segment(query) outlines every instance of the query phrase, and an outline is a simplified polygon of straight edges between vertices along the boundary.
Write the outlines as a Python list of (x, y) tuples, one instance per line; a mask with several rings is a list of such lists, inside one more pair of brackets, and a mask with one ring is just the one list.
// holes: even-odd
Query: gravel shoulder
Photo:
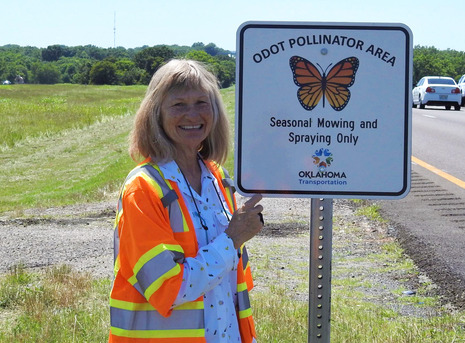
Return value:
[(42, 210), (34, 209), (25, 211), (21, 218), (0, 218), (0, 273), (6, 273), (10, 267), (20, 264), (27, 268), (41, 268), (54, 265), (67, 264), (79, 271), (89, 272), (98, 277), (112, 277), (113, 249), (113, 224), (115, 212), (113, 203), (100, 203), (98, 204), (88, 204)]
[[(7, 214), (0, 218), (0, 274), (6, 273), (12, 266), (21, 264), (27, 268), (42, 268), (54, 265), (67, 264), (79, 271), (88, 272), (97, 278), (104, 277), (112, 278), (113, 269), (113, 224), (115, 212), (114, 202), (104, 202), (96, 204), (86, 204), (66, 207), (25, 211), (19, 219)], [(388, 304), (394, 309), (406, 315), (431, 315), (437, 310), (426, 306), (416, 307), (395, 300), (402, 296), (400, 289), (415, 289), (422, 285), (428, 285), (428, 292), (435, 296), (438, 286), (434, 285), (425, 273), (420, 272), (410, 275), (400, 275), (398, 270), (387, 271), (383, 261), (376, 258), (376, 254), (383, 254), (383, 245), (395, 240), (396, 232), (390, 224), (373, 221), (356, 214), (357, 204), (349, 200), (335, 200), (333, 211), (333, 289), (339, 287), (338, 279), (351, 279), (363, 280), (366, 285), (358, 290), (364, 294), (366, 299), (375, 303)], [(260, 291), (277, 283), (292, 290), (292, 294), (302, 300), (308, 299), (308, 289), (301, 284), (308, 285), (308, 270), (309, 241), (310, 199), (265, 198), (262, 202), (264, 206), (265, 227), (261, 233), (248, 244), (251, 261), (256, 267), (255, 280), (256, 290)], [(379, 273), (372, 270), (385, 270)], [(444, 298), (445, 304), (450, 299)]]

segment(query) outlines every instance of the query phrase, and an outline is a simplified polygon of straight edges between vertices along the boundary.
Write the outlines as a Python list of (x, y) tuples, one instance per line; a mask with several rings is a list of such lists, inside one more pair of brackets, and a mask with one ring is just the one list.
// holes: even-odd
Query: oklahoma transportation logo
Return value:
[(347, 185), (346, 176), (345, 172), (327, 170), (333, 162), (333, 155), (329, 149), (320, 148), (316, 150), (312, 157), (313, 159), (313, 164), (317, 167), (317, 171), (311, 170), (303, 171), (305, 170), (299, 171), (299, 184), (325, 185)]
[(321, 171), (322, 172), (326, 170), (326, 168), (330, 166), (333, 160), (332, 154), (329, 149), (324, 149), (320, 149), (315, 151), (315, 153), (312, 157), (314, 161), (313, 163), (317, 165), (320, 172)]

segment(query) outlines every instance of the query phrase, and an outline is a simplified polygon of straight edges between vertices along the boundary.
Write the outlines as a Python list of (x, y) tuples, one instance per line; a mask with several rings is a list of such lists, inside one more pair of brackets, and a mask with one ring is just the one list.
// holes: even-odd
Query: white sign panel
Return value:
[(402, 24), (313, 23), (261, 22), (246, 22), (238, 30), (237, 39), (236, 134), (235, 177), (237, 190), (244, 195), (256, 193), (273, 196), (347, 198), (402, 198), (410, 190), (411, 114), (412, 37), (410, 29)]

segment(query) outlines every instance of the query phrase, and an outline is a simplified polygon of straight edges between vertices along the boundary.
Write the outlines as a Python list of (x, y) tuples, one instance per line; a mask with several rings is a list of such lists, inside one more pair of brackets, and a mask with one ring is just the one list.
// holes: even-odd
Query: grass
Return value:
[(62, 342), (106, 342), (108, 335), (108, 324), (109, 320), (108, 305), (108, 292), (110, 285), (110, 280), (93, 280), (90, 275), (73, 271), (64, 264), (63, 266), (53, 267), (37, 273), (28, 272), (20, 266), (13, 267), (9, 274), (3, 276), (0, 282), (0, 342), (32, 342), (39, 343)]
[[(28, 272), (20, 266), (15, 267), (7, 274), (0, 278), (0, 342), (105, 342), (108, 334), (108, 294), (111, 281), (106, 279), (94, 280), (89, 274), (79, 273), (64, 265), (47, 269), (42, 272)], [(390, 308), (365, 300), (363, 293), (354, 291), (363, 282), (337, 278), (333, 284), (331, 328), (331, 343), (436, 343), (463, 342), (465, 338), (465, 315), (461, 313), (454, 314), (448, 313), (427, 317), (405, 316)], [(252, 292), (252, 300), (259, 341), (271, 343), (292, 343), (307, 342), (307, 322), (308, 302), (296, 299), (282, 281), (268, 282), (269, 289)], [(275, 247), (275, 253), (268, 257), (278, 260), (286, 246), (281, 249)], [(308, 284), (306, 279), (300, 275), (296, 275), (293, 281), (297, 284)], [(420, 296), (408, 299), (412, 302), (419, 302), (425, 298)], [(254, 245), (255, 249), (265, 249), (267, 245), (262, 243)], [(263, 264), (257, 269), (264, 268), (273, 269), (273, 264)], [(277, 272), (277, 280), (290, 277)], [(257, 276), (256, 283), (264, 282)]]
[[(2, 187), (0, 198), (0, 213), (13, 210), (15, 215), (20, 215), (24, 209), (115, 199), (120, 184), (133, 165), (127, 154), (127, 138), (137, 106), (144, 93), (143, 87), (108, 87), (65, 85), (43, 86), (24, 85), (0, 88), (0, 180)], [(380, 250), (362, 257), (334, 254), (333, 261), (331, 343), (416, 343), (465, 342), (465, 313), (449, 311), (441, 307), (437, 297), (431, 296), (430, 284), (424, 283), (417, 290), (416, 296), (406, 297), (401, 295), (406, 288), (402, 282), (418, 276), (418, 271), (395, 242), (389, 241), (383, 243)], [(93, 279), (90, 275), (76, 272), (66, 266), (57, 266), (41, 271), (28, 271), (19, 265), (0, 277), (0, 342), (106, 342), (109, 328), (108, 295), (112, 281), (107, 279)], [(260, 342), (307, 343), (307, 318), (308, 304), (305, 298), (308, 291), (308, 236), (304, 235), (288, 240), (259, 238), (250, 242), (249, 248), (257, 287), (252, 294), (252, 303)], [(378, 301), (376, 291), (386, 286), (364, 277), (367, 273), (379, 275), (394, 274), (402, 285), (390, 291), (393, 299), (389, 303)], [(355, 201), (359, 204), (358, 214), (378, 222), (383, 221), (376, 206), (363, 201)], [(396, 309), (406, 306), (410, 308), (434, 307), (434, 312), (427, 316), (407, 315)], [(222, 90), (228, 113), (233, 123), (234, 113), (234, 87)], [(350, 225), (344, 232), (355, 239), (358, 228)], [(233, 158), (231, 154), (225, 166), (233, 172)], [(297, 262), (290, 260), (289, 255), (297, 256)], [(341, 243), (334, 241), (337, 249)]]
[[(366, 257), (360, 257), (354, 262), (350, 255), (345, 258), (340, 255), (335, 257), (333, 263), (331, 325), (331, 343), (442, 343), (465, 342), (465, 313), (451, 311), (446, 307), (441, 306), (438, 298), (430, 295), (428, 283), (420, 285), (415, 296), (406, 296), (402, 294), (406, 287), (386, 291), (386, 287), (380, 282), (395, 273), (394, 277), (407, 282), (413, 276), (418, 274), (415, 265), (406, 257), (398, 244), (394, 242), (381, 243), (380, 252), (368, 253)], [(297, 271), (284, 263), (289, 251), (298, 256), (308, 255), (308, 248), (298, 242), (308, 242), (308, 233), (291, 240), (274, 239), (274, 245), (265, 239), (250, 241), (249, 248), (251, 258), (254, 262), (255, 285), (267, 284), (252, 292), (252, 301), (258, 336), (263, 342), (277, 342), (302, 343), (307, 342), (308, 301), (301, 295), (308, 291), (308, 262)], [(366, 274), (377, 274), (380, 281), (370, 281)], [(379, 297), (380, 289), (389, 296), (388, 300)], [(358, 270), (369, 264), (368, 270)], [(345, 266), (349, 259), (350, 267)]]
[(33, 137), (47, 137), (68, 129), (82, 129), (106, 117), (117, 117), (132, 113), (136, 110), (145, 90), (143, 86), (122, 87), (114, 86), (94, 86), (61, 84), (59, 85), (16, 85), (12, 87), (0, 87), (0, 147), (5, 148), (14, 146), (20, 142)]
[(24, 85), (16, 87), (0, 88), (0, 169), (0, 181), (2, 185), (2, 191), (0, 195), (0, 212), (15, 210), (18, 214), (24, 208), (58, 206), (81, 202), (99, 201), (107, 195), (115, 193), (128, 171), (134, 166), (127, 153), (127, 138), (132, 122), (133, 116), (144, 93), (144, 88), (139, 86), (128, 87), (106, 86), (56, 85), (50, 86)]
[(362, 205), (358, 208), (358, 209), (356, 213), (359, 215), (364, 216), (372, 220), (381, 222), (385, 222), (385, 221), (382, 217), (379, 212), (380, 208), (380, 206), (376, 204), (364, 205), (366, 203), (362, 202), (357, 202)]
[[(23, 85), (16, 87), (0, 87), (0, 181), (2, 188), (0, 195), (0, 212), (15, 211), (16, 215), (31, 207), (46, 207), (67, 205), (79, 202), (95, 202), (114, 198), (124, 178), (134, 165), (127, 152), (127, 139), (137, 107), (144, 94), (145, 88), (140, 86), (131, 86), (127, 87), (111, 86), (55, 85), (51, 86), (35, 85)], [(226, 107), (229, 111), (234, 108), (234, 88), (223, 90)], [(225, 166), (233, 174), (233, 155), (231, 153)], [(234, 112), (228, 112), (229, 117), (234, 119)], [(233, 124), (231, 128), (233, 138)]]
[(448, 314), (426, 318), (400, 315), (396, 311), (368, 302), (351, 298), (348, 294), (334, 292), (332, 299), (332, 324), (331, 342), (338, 343), (354, 342), (365, 343), (442, 343), (463, 342), (465, 338), (463, 326), (465, 318), (463, 315), (456, 316)]
[[(336, 252), (333, 257), (332, 284), (331, 343), (440, 343), (465, 342), (465, 312), (452, 312), (448, 306), (442, 306), (439, 298), (434, 296), (430, 282), (421, 281), (415, 286), (416, 294), (412, 296), (403, 295), (403, 291), (408, 290), (412, 280), (418, 279), (419, 271), (395, 240), (380, 239), (378, 244), (356, 250), (353, 246), (359, 247), (374, 237), (368, 238), (362, 228), (348, 221), (341, 227), (334, 227), (335, 234)], [(309, 235), (306, 233), (292, 239), (260, 237), (249, 242), (248, 246), (253, 266), (256, 288), (252, 293), (252, 303), (257, 327), (258, 337), (265, 342), (307, 342), (308, 300), (308, 245)], [(366, 202), (359, 205), (358, 216), (372, 222), (385, 223), (384, 219), (373, 214), (377, 208)], [(392, 285), (384, 284), (388, 280), (394, 280)]]

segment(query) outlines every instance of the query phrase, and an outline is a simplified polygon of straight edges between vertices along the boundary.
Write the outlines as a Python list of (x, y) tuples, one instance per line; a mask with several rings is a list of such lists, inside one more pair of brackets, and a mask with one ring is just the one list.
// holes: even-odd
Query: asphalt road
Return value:
[(437, 107), (422, 109), (413, 109), (412, 126), (412, 185), (410, 193), (402, 200), (380, 201), (381, 210), (392, 222), (398, 236), (405, 249), (421, 269), (438, 284), (440, 292), (444, 295), (446, 300), (454, 303), (460, 307), (465, 308), (465, 148), (465, 109), (458, 111), (447, 111)]

